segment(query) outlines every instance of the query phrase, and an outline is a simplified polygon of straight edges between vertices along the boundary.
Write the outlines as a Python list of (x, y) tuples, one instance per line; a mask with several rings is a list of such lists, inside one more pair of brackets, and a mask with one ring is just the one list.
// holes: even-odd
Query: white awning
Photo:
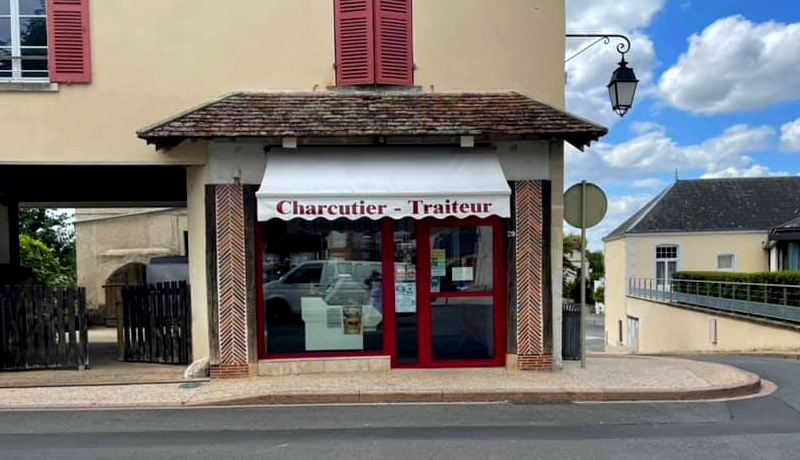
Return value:
[(320, 218), (331, 220), (341, 218), (356, 219), (365, 218), (378, 219), (386, 217), (397, 219), (408, 217), (423, 218), (510, 216), (510, 190), (497, 156), (493, 151), (480, 149), (444, 151), (438, 150), (423, 151), (383, 152), (367, 155), (363, 153), (332, 148), (327, 151), (297, 152), (281, 151), (268, 153), (266, 169), (259, 189), (256, 194), (258, 205), (258, 221), (264, 221), (275, 218), (286, 220), (298, 218), (308, 220)]

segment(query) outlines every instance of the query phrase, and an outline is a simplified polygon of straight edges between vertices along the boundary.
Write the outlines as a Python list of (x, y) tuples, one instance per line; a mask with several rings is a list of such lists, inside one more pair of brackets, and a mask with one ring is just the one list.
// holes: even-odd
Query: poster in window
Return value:
[(416, 313), (416, 282), (395, 282), (395, 311), (398, 313)]
[(470, 282), (474, 280), (474, 267), (452, 267), (452, 280), (459, 282)]
[(446, 276), (446, 253), (444, 249), (431, 249), (431, 276), (433, 277)]

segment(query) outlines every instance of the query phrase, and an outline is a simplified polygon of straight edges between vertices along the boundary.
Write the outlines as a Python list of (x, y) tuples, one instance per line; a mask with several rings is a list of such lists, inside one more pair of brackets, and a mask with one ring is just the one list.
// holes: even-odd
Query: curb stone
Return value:
[(514, 390), (478, 391), (414, 390), (399, 392), (365, 391), (330, 392), (284, 392), (252, 396), (190, 402), (183, 406), (187, 407), (209, 407), (271, 405), (338, 404), (452, 403), (500, 403), (523, 404), (547, 404), (581, 402), (677, 401), (732, 398), (757, 394), (761, 389), (761, 380), (759, 376), (748, 372), (748, 379), (743, 383), (691, 390), (656, 389), (652, 390), (625, 389), (619, 390)]

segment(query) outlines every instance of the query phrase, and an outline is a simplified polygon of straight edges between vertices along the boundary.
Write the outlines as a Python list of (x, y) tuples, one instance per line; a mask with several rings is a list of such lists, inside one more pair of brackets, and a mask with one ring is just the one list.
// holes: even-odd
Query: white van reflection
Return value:
[(264, 283), (263, 288), (266, 311), (268, 321), (274, 324), (298, 322), (302, 320), (302, 298), (319, 297), (329, 306), (361, 306), (364, 310), (361, 323), (366, 330), (375, 329), (382, 319), (381, 293), (380, 289), (381, 275), (381, 261), (318, 260), (304, 262), (295, 267), (275, 281)]

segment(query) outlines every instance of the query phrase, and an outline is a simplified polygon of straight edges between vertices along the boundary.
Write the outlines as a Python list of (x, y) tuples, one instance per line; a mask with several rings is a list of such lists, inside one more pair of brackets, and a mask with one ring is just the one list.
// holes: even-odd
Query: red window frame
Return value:
[[(394, 346), (394, 308), (389, 309), (391, 313), (387, 312), (386, 305), (394, 305), (393, 223), (391, 219), (385, 218), (380, 221), (381, 235), (381, 247), (382, 269), (384, 273), (391, 273), (391, 276), (382, 275), (382, 282), (384, 311), (382, 323), (383, 335), (383, 350), (367, 351), (352, 351), (318, 352), (267, 354), (265, 339), (264, 299), (263, 292), (263, 222), (256, 221), (255, 239), (256, 247), (256, 253), (254, 258), (256, 274), (256, 321), (258, 360), (294, 359), (301, 358), (308, 359), (338, 357), (353, 357), (386, 356), (394, 351), (388, 347)], [(387, 244), (391, 253), (387, 253)]]
[[(303, 359), (346, 357), (390, 356), (392, 368), (447, 368), (470, 367), (496, 367), (505, 365), (506, 345), (507, 290), (505, 266), (505, 244), (503, 218), (491, 217), (486, 219), (472, 218), (427, 219), (415, 221), (417, 241), (426, 242), (417, 246), (417, 280), (430, 280), (430, 263), (420, 264), (421, 260), (430, 261), (429, 235), (431, 227), (452, 227), (491, 226), (493, 234), (493, 287), (491, 294), (495, 302), (493, 314), (494, 358), (483, 360), (433, 361), (430, 339), (432, 333), (431, 308), (427, 303), (430, 292), (423, 292), (418, 281), (417, 300), (418, 356), (417, 362), (412, 364), (401, 364), (397, 362), (396, 348), (394, 278), (394, 220), (387, 218), (381, 220), (382, 287), (383, 291), (383, 349), (376, 351), (353, 351), (268, 354), (265, 345), (264, 301), (262, 285), (263, 273), (263, 223), (256, 221), (255, 238), (256, 249), (254, 258), (256, 274), (256, 321), (258, 360)], [(485, 297), (487, 292), (474, 293), (445, 293), (449, 297)]]
[[(396, 363), (396, 355), (392, 355), (392, 367), (401, 368), (449, 368), (472, 367), (497, 367), (505, 365), (506, 345), (507, 291), (505, 265), (505, 242), (504, 222), (502, 218), (493, 216), (488, 218), (467, 218), (427, 219), (416, 221), (417, 247), (417, 297), (418, 359), (416, 363)], [(430, 290), (429, 281), (431, 276), (430, 257), (430, 229), (438, 227), (476, 227), (489, 225), (492, 229), (493, 251), (493, 291), (480, 292), (438, 293), (438, 297), (458, 298), (491, 296), (494, 302), (493, 321), (494, 357), (490, 359), (470, 360), (434, 360), (432, 356), (432, 308), (430, 304)], [(419, 261), (427, 261), (421, 265)], [(424, 284), (418, 280), (425, 280)]]

